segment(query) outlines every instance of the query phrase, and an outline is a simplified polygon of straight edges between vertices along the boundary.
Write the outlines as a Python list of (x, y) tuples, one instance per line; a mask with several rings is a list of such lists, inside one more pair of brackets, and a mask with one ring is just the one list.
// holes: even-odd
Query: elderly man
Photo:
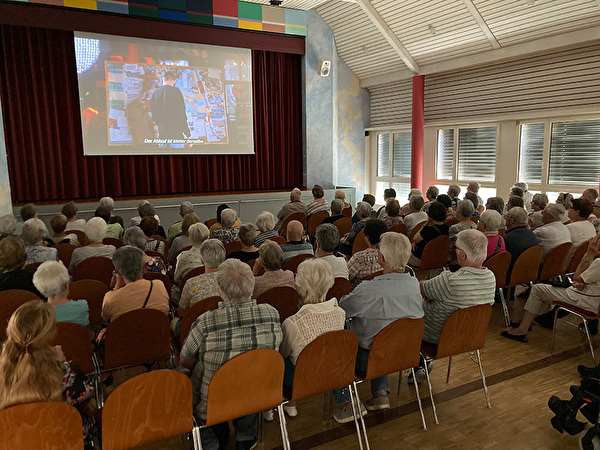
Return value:
[(290, 202), (284, 205), (281, 209), (277, 214), (278, 221), (275, 227), (276, 231), (281, 234), (283, 228), (283, 224), (286, 218), (292, 214), (297, 213), (301, 213), (306, 215), (307, 210), (307, 206), (301, 201), (301, 192), (299, 188), (294, 188), (290, 194)]
[(344, 204), (343, 200), (339, 199), (334, 199), (331, 203), (331, 216), (325, 218), (322, 223), (332, 224), (336, 221), (340, 219), (346, 217), (342, 213), (344, 208)]
[(138, 309), (146, 308), (155, 309), (167, 314), (169, 310), (169, 296), (163, 283), (159, 280), (144, 280), (143, 275), (143, 252), (138, 248), (128, 245), (116, 249), (112, 257), (115, 268), (115, 288), (105, 294), (102, 304), (101, 317), (105, 320), (113, 320), (127, 312)]
[(598, 191), (595, 189), (589, 188), (584, 191), (582, 195), (582, 198), (584, 198), (590, 201), (594, 207), (593, 214), (598, 218), (600, 218), (600, 205), (598, 202)]
[(348, 266), (345, 258), (335, 256), (333, 252), (336, 246), (339, 242), (339, 230), (333, 225), (328, 223), (324, 223), (317, 228), (315, 233), (316, 249), (316, 257), (322, 259), (328, 263), (331, 267), (334, 278), (343, 278), (348, 279), (349, 274), (348, 270)]
[[(224, 363), (241, 353), (259, 348), (278, 349), (282, 339), (278, 310), (267, 304), (258, 304), (251, 298), (254, 286), (254, 277), (249, 266), (238, 260), (233, 259), (226, 261), (219, 266), (217, 281), (221, 296), (224, 301), (220, 303), (217, 310), (209, 311), (200, 316), (193, 325), (182, 347), (180, 359), (180, 363), (185, 369), (192, 370), (193, 395), (195, 416), (202, 421), (206, 418), (208, 387), (213, 376)], [(236, 449), (252, 449), (257, 441), (257, 413), (232, 420), (236, 438)], [(225, 423), (202, 430), (202, 446), (208, 450), (226, 447), (229, 434), (229, 425)]]
[[(172, 225), (169, 229), (167, 235), (168, 242), (171, 243), (175, 237), (179, 236), (183, 234), (182, 227), (182, 220), (180, 220)], [(179, 213), (182, 219), (187, 214), (190, 214), (194, 212), (192, 203), (188, 201), (183, 201), (180, 206), (180, 210)]]
[(427, 211), (432, 202), (436, 201), (437, 197), (439, 194), (439, 190), (440, 189), (435, 186), (429, 186), (425, 194), (426, 201), (424, 205), (423, 210), (424, 212), (428, 212)]
[(366, 222), (364, 229), (364, 239), (367, 245), (367, 249), (355, 253), (350, 259), (348, 263), (349, 279), (353, 287), (357, 287), (365, 278), (383, 269), (378, 262), (378, 252), (377, 247), (383, 234), (387, 232), (387, 225), (382, 220), (376, 219), (371, 219)]
[[(415, 226), (420, 223), (428, 220), (427, 212), (423, 211), (423, 208), (425, 204), (423, 197), (419, 196), (414, 196), (410, 198), (409, 204), (410, 212), (404, 219), (404, 223), (407, 228), (407, 236), (410, 236)], [(432, 201), (427, 204), (431, 205)]]
[(480, 188), (480, 184), (476, 181), (472, 181), (468, 183), (467, 188), (467, 192), (473, 193), (477, 196), (478, 204), (479, 205), (475, 208), (481, 213), (484, 209), (484, 202), (483, 200), (478, 194)]
[(524, 209), (529, 213), (533, 212), (533, 209), (531, 207), (531, 203), (533, 199), (534, 194), (529, 191), (528, 190), (528, 184), (524, 182), (519, 182), (514, 185), (515, 186), (520, 187), (523, 191), (523, 195)]
[(447, 194), (450, 198), (452, 203), (450, 208), (452, 209), (456, 209), (459, 201), (460, 201), (459, 195), (461, 191), (461, 188), (457, 185), (450, 185), (448, 189)]
[[(401, 318), (423, 318), (422, 300), (417, 279), (404, 271), (410, 255), (410, 243), (407, 237), (399, 233), (387, 232), (381, 236), (380, 248), (377, 252), (379, 265), (383, 268), (383, 274), (362, 283), (349, 294), (340, 300), (340, 306), (346, 313), (346, 317), (349, 321), (349, 329), (357, 334), (359, 342), (356, 366), (358, 370), (366, 371), (370, 347), (377, 333), (394, 321)], [(380, 410), (390, 408), (387, 376), (371, 380), (372, 398), (366, 401), (367, 410)], [(336, 389), (334, 393), (337, 405), (341, 406), (334, 414), (334, 419), (340, 423), (353, 421), (353, 415), (347, 391), (346, 389)]]
[(538, 245), (538, 241), (533, 231), (527, 228), (528, 220), (528, 215), (524, 208), (520, 207), (514, 207), (505, 213), (504, 218), (505, 218), (507, 230), (504, 237), (506, 251), (511, 254), (511, 267), (522, 253), (529, 248)]
[(538, 244), (543, 248), (543, 257), (544, 259), (552, 249), (559, 245), (567, 242), (571, 242), (571, 238), (568, 228), (560, 221), (566, 212), (564, 207), (560, 204), (550, 203), (543, 209), (542, 220), (543, 225), (537, 228), (533, 231), (538, 241)]
[(400, 216), (404, 218), (406, 216), (412, 212), (410, 208), (410, 199), (414, 196), (424, 197), (423, 196), (422, 191), (418, 189), (414, 188), (410, 190), (408, 197), (409, 202), (403, 205), (400, 210)]
[(288, 242), (281, 245), (281, 248), (284, 253), (284, 263), (293, 257), (302, 254), (307, 254), (314, 255), (313, 246), (308, 242), (301, 241), (304, 233), (304, 226), (298, 221), (293, 220), (288, 223), (286, 238)]
[(237, 241), (239, 237), (239, 230), (233, 227), (234, 223), (235, 223), (237, 218), (237, 214), (234, 210), (227, 208), (221, 212), (221, 223), (222, 227), (218, 229), (211, 231), (210, 236), (211, 239), (217, 239), (221, 241), (224, 245), (230, 242)]
[(534, 195), (530, 204), (531, 208), (533, 212), (529, 214), (529, 218), (531, 223), (531, 229), (533, 230), (543, 225), (542, 218), (544, 208), (545, 209), (549, 202), (547, 195), (539, 193)]

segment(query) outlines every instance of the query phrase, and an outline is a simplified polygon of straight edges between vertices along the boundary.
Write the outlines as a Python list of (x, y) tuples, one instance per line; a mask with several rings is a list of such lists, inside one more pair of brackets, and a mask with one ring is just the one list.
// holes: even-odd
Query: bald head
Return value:
[(286, 239), (289, 241), (300, 241), (303, 234), (304, 228), (301, 222), (294, 220), (288, 223)]

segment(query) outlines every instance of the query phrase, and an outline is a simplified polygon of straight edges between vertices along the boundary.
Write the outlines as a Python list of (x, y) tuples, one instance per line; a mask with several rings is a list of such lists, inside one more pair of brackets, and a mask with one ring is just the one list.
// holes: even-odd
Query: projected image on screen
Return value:
[(78, 33), (75, 38), (83, 125), (84, 153), (90, 155), (143, 154), (242, 154), (253, 153), (251, 75), (250, 54), (248, 50), (225, 47), (178, 43)]

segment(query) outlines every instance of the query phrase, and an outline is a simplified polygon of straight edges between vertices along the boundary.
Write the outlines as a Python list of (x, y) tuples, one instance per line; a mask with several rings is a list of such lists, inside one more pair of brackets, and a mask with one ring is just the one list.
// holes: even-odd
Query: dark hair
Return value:
[(522, 197), (516, 196), (511, 196), (508, 201), (509, 204), (510, 202), (511, 207), (524, 207), (524, 202)]
[(70, 201), (63, 206), (61, 211), (63, 215), (64, 215), (69, 219), (73, 217), (77, 214), (78, 210), (78, 209), (74, 202)]
[(156, 233), (158, 229), (158, 221), (153, 217), (145, 216), (147, 217), (143, 217), (141, 221), (139, 226), (147, 237), (150, 237)]
[(223, 210), (228, 209), (229, 209), (229, 206), (226, 204), (222, 204), (217, 207), (216, 217), (219, 224), (220, 222), (221, 224), (221, 214)]
[[(433, 201), (429, 207), (427, 213), (430, 218), (435, 221), (439, 222), (443, 222), (446, 218), (447, 214), (446, 211), (446, 207), (442, 203), (438, 201)], [(439, 198), (441, 196), (438, 196), (438, 200)]]
[(111, 215), (110, 213), (110, 209), (105, 206), (100, 206), (96, 208), (95, 213), (95, 217), (100, 217), (106, 221), (108, 223), (109, 220)]
[(382, 220), (376, 219), (372, 219), (366, 221), (364, 229), (364, 235), (369, 238), (369, 242), (373, 245), (380, 243), (381, 235), (387, 231), (387, 225)]
[(371, 194), (364, 194), (363, 197), (362, 201), (369, 203), (371, 206), (372, 208), (375, 204), (375, 197)]
[(312, 189), (312, 195), (317, 199), (322, 198), (324, 195), (324, 191), (323, 187), (319, 185), (315, 185)]
[(452, 205), (452, 201), (448, 195), (446, 194), (441, 194), (436, 197), (436, 201), (440, 203), (447, 208), (450, 208)]
[(591, 215), (593, 211), (593, 207), (592, 203), (588, 200), (583, 198), (579, 198), (572, 201), (572, 208), (577, 211), (580, 217), (587, 219)]
[(24, 222), (31, 218), (34, 218), (37, 213), (37, 207), (32, 203), (28, 203), (21, 207), (20, 211), (20, 215), (23, 221)]
[(396, 193), (395, 189), (392, 188), (388, 188), (384, 190), (384, 198), (386, 199), (390, 198), (394, 198), (396, 197)]
[(475, 208), (475, 210), (478, 206), (479, 202), (476, 194), (471, 192), (466, 192), (464, 198), (470, 200), (473, 204)]

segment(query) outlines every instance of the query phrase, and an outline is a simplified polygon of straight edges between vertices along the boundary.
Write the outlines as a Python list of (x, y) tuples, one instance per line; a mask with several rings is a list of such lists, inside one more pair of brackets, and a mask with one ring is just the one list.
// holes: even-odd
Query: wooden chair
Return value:
[(428, 221), (423, 221), (415, 225), (415, 226), (411, 232), (410, 236), (409, 237), (411, 244), (413, 241), (414, 237), (421, 229), (427, 222)]
[(122, 240), (120, 239), (108, 237), (107, 237), (102, 240), (102, 242), (103, 244), (108, 245), (112, 245), (116, 248), (119, 248), (124, 245)]
[(56, 322), (56, 333), (51, 341), (51, 345), (60, 345), (63, 352), (67, 360), (74, 361), (84, 374), (90, 374), (95, 373), (95, 367), (94, 358), (92, 350), (92, 342), (89, 330), (79, 324), (68, 322)]
[(400, 233), (406, 235), (407, 235), (407, 228), (405, 224), (403, 223), (398, 223), (389, 228), (389, 230), (387, 231)]
[(589, 241), (586, 241), (577, 248), (572, 257), (567, 270), (567, 275), (572, 274), (576, 271), (577, 267), (581, 261), (587, 250)]
[(341, 218), (337, 220), (332, 224), (337, 227), (340, 235), (340, 238), (344, 236), (351, 230), (352, 226), (352, 222), (350, 218), (348, 217), (344, 217), (346, 218)]
[(440, 235), (426, 244), (421, 257), (421, 262), (417, 270), (421, 271), (442, 268), (447, 265), (447, 257), (450, 246), (450, 239), (448, 235)]
[(566, 272), (573, 246), (572, 242), (568, 242), (557, 246), (548, 253), (540, 269), (538, 280), (537, 282), (564, 275)]
[(510, 327), (508, 308), (502, 289), (507, 286), (508, 273), (511, 261), (511, 254), (508, 252), (502, 252), (493, 256), (484, 263), (484, 266), (491, 270), (494, 274), (496, 279), (496, 289), (500, 291), (500, 296), (505, 319), (505, 326)]
[(355, 237), (352, 247), (352, 255), (360, 251), (362, 251), (368, 248), (368, 244), (365, 240), (364, 230), (363, 228)]
[(152, 257), (158, 257), (164, 260), (165, 257), (163, 253), (157, 251), (149, 250), (145, 250), (144, 253), (149, 256)]
[[(423, 354), (434, 360), (449, 357), (448, 368), (446, 383), (449, 383), (452, 356), (475, 351), (481, 376), (487, 407), (491, 408), (487, 386), (481, 362), (480, 350), (484, 347), (488, 327), (491, 316), (492, 308), (490, 304), (484, 304), (461, 309), (453, 313), (446, 321), (442, 328), (439, 340), (437, 345), (430, 344), (423, 342), (421, 348)], [(435, 422), (439, 424), (430, 380), (426, 363), (425, 370)]]
[(99, 281), (110, 287), (114, 267), (111, 259), (104, 257), (91, 257), (83, 260), (74, 267), (72, 279), (74, 281), (91, 279)]
[(0, 411), (0, 449), (46, 449), (79, 450), (84, 450), (81, 415), (74, 407), (62, 402), (36, 402), (18, 405)]
[(171, 279), (165, 274), (163, 274), (159, 272), (148, 272), (143, 274), (143, 278), (147, 280), (158, 280), (162, 281), (170, 297), (171, 291), (171, 285), (172, 287)]
[(40, 299), (37, 295), (29, 291), (17, 289), (10, 289), (12, 290), (0, 291), (0, 342), (6, 340), (6, 329), (9, 320), (13, 313), (23, 304), (29, 301)]
[(352, 212), (350, 207), (344, 207), (342, 211), (342, 214), (346, 217), (351, 219), (352, 215)]
[(95, 280), (80, 280), (74, 282), (69, 285), (69, 289), (68, 298), (73, 300), (84, 299), (87, 301), (88, 305), (90, 326), (92, 327), (100, 325), (102, 321), (101, 314), (102, 304), (104, 296), (109, 289), (107, 285), (102, 282)]
[(242, 250), (242, 245), (240, 241), (233, 241), (224, 245), (226, 253), (226, 256), (233, 252)]
[(65, 232), (68, 234), (75, 234), (79, 240), (80, 246), (84, 246), (88, 244), (89, 242), (84, 232), (79, 230), (69, 230)]
[(446, 225), (451, 226), (460, 222), (460, 220), (454, 217), (452, 217), (450, 218), (445, 220), (444, 223)]
[[(407, 369), (411, 370), (413, 379), (415, 379), (414, 368), (419, 364), (421, 343), (424, 332), (424, 318), (417, 319), (403, 318), (393, 322), (378, 332), (371, 344), (366, 372), (356, 371), (356, 375), (363, 381), (369, 380)], [(423, 430), (427, 429), (419, 392), (418, 386), (415, 382), (415, 390), (422, 421)], [(400, 387), (401, 375), (397, 386)]]
[(43, 263), (41, 262), (35, 262), (33, 263), (27, 264), (23, 267), (26, 269), (36, 269)]
[(336, 298), (338, 301), (344, 296), (348, 294), (352, 291), (352, 286), (348, 279), (340, 277), (336, 277), (334, 280), (334, 284), (329, 290), (326, 296), (326, 299)]
[(297, 212), (299, 213), (294, 213), (288, 216), (284, 221), (282, 227), (282, 231), (281, 235), (287, 238), (287, 227), (290, 221), (296, 220), (302, 223), (303, 227), (306, 228), (306, 214), (302, 213)]
[[(289, 401), (296, 401), (339, 388), (348, 386), (354, 413), (354, 422), (361, 450), (363, 448), (359, 422), (362, 417), (354, 400), (355, 384), (355, 368), (358, 345), (358, 339), (355, 333), (348, 330), (339, 330), (323, 334), (315, 339), (304, 348), (297, 359), (292, 388), (284, 387), (284, 396)], [(284, 448), (290, 448), (285, 417), (281, 411), (279, 415), (282, 428), (286, 428), (287, 447), (284, 443)]]
[(218, 222), (217, 218), (212, 218), (205, 221), (205, 225), (210, 229), (214, 224), (218, 223)]
[(308, 259), (314, 259), (314, 255), (310, 254), (301, 254), (293, 257), (286, 261), (283, 265), (283, 270), (291, 270), (294, 274), (297, 273), (298, 266), (304, 261)]
[(72, 254), (76, 247), (68, 243), (57, 243), (54, 248), (57, 250), (59, 260), (63, 262), (64, 266), (68, 268), (71, 260)]
[(478, 223), (480, 218), (480, 216), (474, 215), (473, 214), (470, 218), (471, 221), (475, 223)]
[(180, 286), (180, 293), (183, 293), (183, 288), (184, 290), (185, 285), (189, 279), (205, 273), (205, 266), (200, 266), (200, 267), (190, 270), (182, 279), (179, 286)]
[[(266, 410), (278, 409), (280, 418), (284, 416), (283, 409), (281, 404), (284, 369), (284, 360), (276, 350), (261, 348), (242, 353), (234, 357), (222, 365), (213, 376), (208, 387), (206, 419), (202, 427), (208, 427), (240, 417)], [(193, 433), (195, 449), (201, 449), (200, 436), (200, 427), (195, 427)], [(285, 448), (285, 437), (284, 425), (280, 424), (282, 439)]]
[(182, 319), (180, 341), (182, 346), (193, 324), (200, 315), (210, 310), (214, 310), (218, 308), (218, 303), (224, 300), (219, 296), (214, 296), (199, 301), (192, 305), (185, 313)]
[(282, 245), (286, 243), (287, 243), (287, 241), (285, 237), (281, 236), (277, 236), (269, 238), (269, 240), (272, 240), (276, 242), (277, 244)]
[(276, 308), (279, 313), (281, 324), (288, 317), (294, 314), (298, 311), (298, 294), (294, 288), (287, 286), (281, 286), (270, 289), (258, 296), (256, 300), (258, 304), (266, 303)]
[(191, 432), (194, 426), (193, 419), (192, 386), (190, 379), (186, 375), (174, 370), (157, 370), (134, 377), (116, 388), (107, 399), (102, 414), (102, 448), (106, 450), (122, 450), (140, 446), (140, 445)]
[(314, 235), (318, 226), (322, 223), (325, 218), (329, 217), (329, 213), (326, 211), (320, 211), (310, 216), (307, 227), (307, 232), (309, 236)]

